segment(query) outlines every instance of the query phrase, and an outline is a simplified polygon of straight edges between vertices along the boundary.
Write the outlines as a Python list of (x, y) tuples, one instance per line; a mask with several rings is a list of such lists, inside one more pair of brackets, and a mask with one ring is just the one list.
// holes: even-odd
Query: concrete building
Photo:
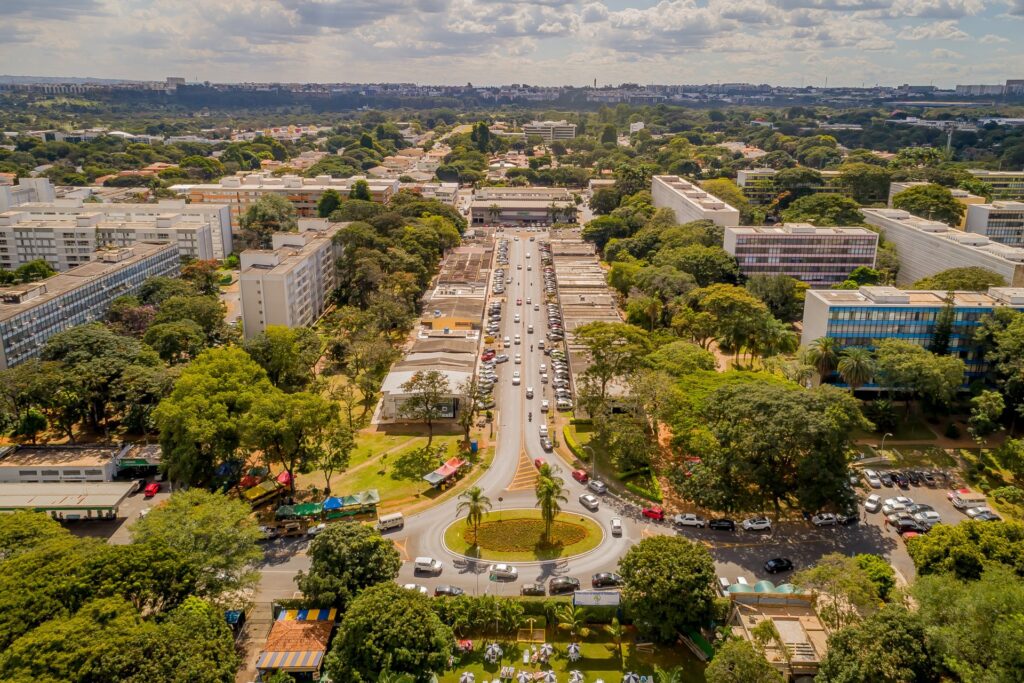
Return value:
[(62, 482), (103, 482), (112, 481), (118, 469), (119, 460), (132, 450), (133, 445), (113, 446), (91, 445), (20, 446), (0, 446), (0, 483), (35, 482), (49, 483)]
[(299, 223), (299, 231), (292, 233), (275, 233), (272, 237), (272, 250), (246, 250), (241, 253), (239, 283), (244, 337), (250, 338), (264, 331), (271, 325), (291, 327), (307, 326), (316, 321), (324, 311), (331, 293), (337, 284), (337, 260), (340, 256), (340, 248), (332, 238), (347, 223), (329, 223), (324, 219), (301, 219)]
[(900, 262), (897, 285), (909, 285), (923, 278), (952, 268), (969, 267), (982, 267), (1002, 275), (1012, 287), (1024, 286), (1024, 249), (997, 243), (984, 236), (954, 229), (943, 223), (920, 218), (899, 209), (872, 209), (864, 208), (863, 212), (866, 222), (881, 229), (886, 239), (895, 245)]
[(572, 124), (562, 119), (562, 121), (535, 121), (522, 126), (523, 133), (528, 137), (533, 135), (540, 136), (547, 144), (556, 140), (568, 140), (576, 138), (576, 124)]
[(735, 636), (745, 639), (756, 648), (761, 648), (755, 629), (764, 622), (771, 622), (779, 636), (779, 642), (773, 641), (763, 646), (763, 656), (779, 673), (784, 681), (811, 681), (816, 675), (827, 652), (829, 632), (815, 610), (816, 596), (797, 590), (790, 584), (774, 585), (771, 581), (762, 580), (753, 585), (736, 583), (727, 588), (732, 610), (727, 625)]
[(989, 184), (992, 188), (993, 199), (1003, 199), (1024, 200), (1024, 171), (999, 171), (975, 169), (971, 169), (967, 171), (977, 179)]
[(426, 199), (433, 199), (454, 206), (459, 194), (459, 184), (452, 182), (405, 182), (400, 184), (400, 189), (410, 191), (421, 196)]
[(982, 235), (996, 242), (1015, 247), (1024, 247), (1024, 201), (1012, 201), (998, 200), (988, 204), (976, 204), (968, 207), (965, 217), (965, 230), (969, 232)]
[(924, 347), (931, 343), (935, 330), (936, 320), (951, 298), (955, 313), (948, 353), (959, 357), (966, 363), (967, 382), (983, 377), (986, 367), (981, 348), (974, 340), (974, 331), (984, 317), (997, 308), (1005, 307), (1024, 311), (1024, 288), (991, 288), (986, 292), (904, 291), (891, 286), (862, 287), (858, 290), (811, 290), (806, 293), (801, 344), (806, 346), (820, 337), (832, 337), (841, 347), (856, 346), (872, 347), (877, 340), (895, 338), (910, 341)]
[(861, 266), (874, 267), (879, 234), (861, 227), (816, 227), (810, 224), (794, 223), (770, 227), (727, 227), (724, 232), (724, 250), (736, 258), (742, 273), (746, 276), (784, 274), (807, 283), (814, 287), (825, 287), (844, 281), (853, 269)]
[(53, 202), (56, 198), (55, 189), (48, 178), (21, 178), (17, 185), (0, 185), (0, 212), (6, 211), (14, 207), (30, 202)]
[(399, 181), (395, 179), (383, 179), (354, 176), (350, 178), (336, 178), (325, 175), (309, 178), (291, 175), (277, 176), (260, 173), (247, 173), (223, 178), (217, 183), (173, 185), (170, 190), (185, 195), (192, 204), (224, 204), (230, 208), (232, 230), (238, 231), (239, 217), (264, 194), (277, 194), (292, 202), (300, 218), (317, 218), (317, 204), (325, 191), (333, 188), (345, 199), (356, 182), (360, 180), (367, 181), (372, 200), (386, 204), (399, 189)]
[[(984, 204), (986, 201), (984, 197), (973, 194), (965, 190), (958, 188), (947, 188), (956, 200), (965, 207), (965, 212), (959, 226), (962, 230), (966, 224), (967, 210), (969, 206), (980, 204)], [(924, 186), (930, 184), (922, 181), (905, 181), (903, 182), (892, 182), (890, 185), (887, 206), (893, 208), (893, 198), (899, 193), (917, 186)]]
[(476, 190), (470, 205), (470, 225), (545, 226), (558, 222), (569, 223), (577, 223), (577, 205), (568, 190), (557, 188), (527, 187), (487, 187)]
[(672, 209), (679, 223), (686, 223), (699, 220), (711, 220), (718, 225), (726, 227), (734, 227), (739, 225), (739, 211), (723, 201), (706, 192), (698, 186), (678, 176), (654, 176), (652, 180), (652, 199), (655, 207)]
[(50, 337), (74, 326), (102, 319), (111, 302), (119, 296), (135, 294), (147, 278), (154, 276), (172, 276), (178, 274), (180, 263), (177, 248), (169, 243), (138, 242), (129, 247), (100, 250), (89, 262), (44, 280), (23, 285), (0, 288), (0, 369), (13, 366), (37, 355)]
[(439, 403), (441, 419), (456, 419), (464, 401), (473, 400), (461, 390), (473, 376), (477, 362), (478, 341), (455, 336), (449, 339), (418, 339), (405, 357), (393, 366), (381, 386), (382, 397), (379, 410), (374, 421), (378, 423), (388, 423), (412, 421), (412, 417), (405, 411), (405, 402), (412, 396), (402, 387), (418, 374), (435, 370), (441, 372), (447, 380), (449, 392)]
[(136, 483), (131, 481), (116, 482), (0, 483), (0, 513), (8, 513), (23, 510), (42, 512), (58, 520), (69, 521), (88, 519), (113, 519), (117, 517), (120, 505), (135, 489)]
[[(775, 177), (778, 171), (772, 168), (753, 168), (737, 170), (737, 184), (751, 203), (757, 205), (770, 204), (780, 192), (775, 183)], [(832, 194), (847, 194), (847, 190), (841, 182), (841, 172), (825, 170), (819, 172), (822, 181), (806, 188), (813, 194), (825, 193)]]

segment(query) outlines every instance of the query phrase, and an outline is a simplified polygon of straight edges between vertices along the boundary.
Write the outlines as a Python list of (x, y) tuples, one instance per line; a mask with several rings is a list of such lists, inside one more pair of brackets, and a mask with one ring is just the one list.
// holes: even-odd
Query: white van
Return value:
[(416, 557), (414, 563), (414, 569), (416, 572), (420, 572), (432, 574), (440, 574), (443, 567), (442, 561), (429, 557)]
[(404, 526), (404, 517), (402, 513), (394, 513), (382, 516), (378, 519), (377, 528), (382, 531), (388, 530), (396, 528), (400, 528)]
[(951, 500), (952, 504), (959, 510), (963, 510), (984, 505), (988, 502), (983, 494), (972, 492), (962, 492), (954, 496)]

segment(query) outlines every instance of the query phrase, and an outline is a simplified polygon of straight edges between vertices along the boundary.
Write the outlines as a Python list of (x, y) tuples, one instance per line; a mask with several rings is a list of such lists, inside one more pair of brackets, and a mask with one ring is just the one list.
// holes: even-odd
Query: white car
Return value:
[(424, 586), (418, 584), (412, 583), (408, 583), (403, 585), (405, 589), (417, 592), (423, 595), (428, 595), (428, 589)]
[(503, 564), (493, 564), (488, 567), (488, 573), (492, 580), (506, 579), (513, 580), (517, 579), (518, 575), (518, 571), (517, 568), (511, 565), (502, 563)]
[(532, 299), (529, 297), (527, 297), (526, 300), (526, 304), (529, 305), (532, 303)]
[(527, 400), (528, 399), (532, 399), (534, 395), (534, 391), (533, 387), (528, 386), (525, 391)]
[(327, 527), (327, 523), (320, 523), (316, 525), (309, 527), (306, 532), (308, 536), (315, 536), (319, 534), (324, 531)]
[(922, 511), (913, 515), (913, 518), (918, 522), (929, 527), (942, 522), (941, 517), (937, 512), (933, 511)]
[(517, 386), (520, 385), (521, 381), (521, 376), (520, 372), (517, 370), (513, 372), (513, 385)]
[(541, 401), (541, 403), (540, 408), (541, 412), (548, 412), (550, 408), (550, 404), (549, 400), (545, 399)]
[(522, 363), (522, 358), (520, 353), (516, 353), (514, 357), (514, 364), (518, 364), (517, 365)]
[(965, 513), (969, 518), (973, 519), (979, 516), (985, 514), (994, 512), (987, 506), (978, 506), (966, 510)]
[(771, 530), (771, 523), (769, 519), (765, 517), (756, 517), (754, 518), (748, 518), (742, 522), (742, 528), (747, 531)]
[(890, 498), (885, 500), (882, 509), (883, 514), (887, 516), (899, 512), (904, 512), (909, 505), (913, 504), (913, 500), (907, 497), (899, 496), (900, 497)]
[(591, 511), (596, 511), (599, 507), (599, 501), (594, 495), (588, 494), (583, 494), (579, 496), (579, 502), (586, 508)]
[(592, 479), (588, 482), (587, 487), (592, 491), (599, 494), (603, 494), (607, 492), (607, 487), (605, 483), (599, 480)]
[(819, 527), (830, 526), (835, 526), (838, 522), (836, 515), (831, 513), (820, 513), (812, 516), (811, 520), (812, 524)]
[(542, 438), (548, 436), (548, 429), (547, 424), (542, 422), (539, 426), (539, 433)]
[(514, 338), (514, 343), (517, 345), (521, 344), (521, 335), (516, 334)]
[(514, 315), (514, 323), (518, 323), (521, 322), (521, 317), (518, 313)]
[(880, 478), (874, 470), (866, 469), (861, 473), (869, 486), (874, 489), (878, 489), (882, 487), (882, 483)]
[(539, 311), (539, 304), (534, 304), (533, 306), (533, 310), (535, 311)]
[(871, 494), (864, 500), (864, 507), (866, 511), (872, 513), (877, 512), (881, 509), (882, 503), (880, 496), (876, 494)]
[(621, 536), (623, 532), (622, 521), (618, 518), (614, 518), (610, 520), (610, 528), (612, 536)]
[(678, 514), (671, 518), (672, 524), (676, 526), (690, 526), (700, 528), (704, 528), (706, 521), (701, 517), (692, 513), (687, 513), (685, 514)]

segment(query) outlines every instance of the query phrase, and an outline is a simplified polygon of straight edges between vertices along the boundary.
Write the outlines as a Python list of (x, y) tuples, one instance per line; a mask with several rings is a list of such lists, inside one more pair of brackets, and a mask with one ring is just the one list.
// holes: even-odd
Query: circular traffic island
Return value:
[(473, 527), (462, 517), (446, 529), (444, 537), (445, 544), (450, 551), (470, 558), (512, 562), (543, 561), (580, 555), (598, 546), (603, 538), (603, 530), (591, 517), (562, 512), (557, 515), (552, 525), (549, 539), (544, 538), (544, 523), (539, 510), (522, 509), (493, 512), (486, 514), (475, 534)]

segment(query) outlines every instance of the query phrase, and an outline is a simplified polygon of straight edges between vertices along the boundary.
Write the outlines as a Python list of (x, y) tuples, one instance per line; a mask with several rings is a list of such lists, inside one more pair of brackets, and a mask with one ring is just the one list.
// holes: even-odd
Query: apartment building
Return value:
[(470, 225), (545, 226), (555, 223), (577, 223), (578, 213), (574, 198), (567, 190), (560, 188), (528, 187), (486, 187), (475, 191), (470, 206)]
[(1001, 274), (1012, 287), (1024, 287), (1024, 249), (998, 243), (982, 235), (956, 230), (941, 222), (928, 220), (897, 209), (867, 209), (862, 209), (866, 222), (879, 228), (887, 239), (896, 246), (900, 262), (897, 284), (908, 285), (920, 279), (948, 269), (963, 267), (981, 267)]
[(999, 171), (976, 169), (969, 169), (968, 172), (977, 179), (986, 183), (991, 186), (993, 199), (1001, 199), (1024, 200), (1024, 171)]
[(399, 189), (399, 181), (394, 179), (369, 178), (358, 176), (347, 178), (336, 178), (326, 175), (308, 178), (292, 175), (275, 176), (261, 173), (248, 173), (223, 178), (217, 183), (173, 185), (170, 190), (186, 196), (192, 204), (223, 204), (229, 207), (232, 230), (239, 230), (239, 217), (263, 195), (273, 193), (283, 197), (293, 204), (300, 218), (317, 218), (317, 204), (325, 191), (335, 189), (343, 198), (347, 197), (356, 182), (362, 180), (367, 182), (372, 200), (386, 204)]
[(17, 185), (0, 185), (0, 212), (31, 202), (53, 202), (56, 198), (55, 188), (47, 178), (20, 178)]
[(910, 341), (924, 347), (931, 343), (938, 317), (949, 301), (954, 305), (954, 318), (948, 353), (959, 357), (965, 362), (968, 382), (985, 376), (986, 364), (980, 347), (974, 340), (974, 331), (984, 317), (1003, 306), (1024, 312), (1024, 287), (991, 288), (986, 292), (905, 291), (894, 287), (873, 286), (850, 290), (811, 290), (806, 293), (801, 344), (806, 345), (821, 337), (832, 337), (842, 347), (857, 346), (872, 347), (878, 340), (894, 338)]
[[(751, 203), (757, 205), (769, 204), (777, 197), (780, 191), (776, 185), (775, 178), (778, 171), (772, 168), (754, 168), (737, 170), (737, 184)], [(825, 170), (817, 172), (821, 175), (821, 183), (817, 183), (807, 188), (812, 194), (847, 194), (847, 190), (841, 182), (841, 172)]]
[[(947, 188), (955, 199), (965, 207), (965, 212), (958, 227), (963, 229), (966, 223), (967, 210), (971, 205), (984, 204), (986, 201), (984, 197), (973, 194), (965, 190), (958, 188)], [(929, 183), (922, 181), (906, 181), (902, 182), (892, 182), (890, 185), (887, 206), (893, 208), (893, 199), (898, 194), (913, 187), (929, 185)]]
[(972, 233), (982, 235), (996, 242), (1015, 247), (1024, 248), (1024, 201), (1012, 201), (998, 200), (988, 204), (977, 204), (968, 207), (965, 217), (965, 230)]
[(137, 293), (143, 282), (152, 276), (173, 276), (179, 272), (180, 262), (177, 246), (167, 243), (138, 242), (129, 247), (101, 249), (89, 262), (44, 280), (22, 285), (0, 288), (0, 369), (14, 366), (38, 354), (49, 337), (75, 326), (102, 319), (112, 301), (118, 297)]
[(724, 232), (724, 250), (736, 258), (742, 273), (746, 276), (784, 274), (807, 283), (813, 287), (827, 287), (845, 280), (851, 271), (860, 266), (874, 267), (879, 237), (877, 233), (861, 227), (816, 227), (810, 224), (793, 223), (772, 227), (727, 227)]
[(699, 220), (711, 220), (718, 225), (725, 227), (734, 227), (739, 225), (739, 211), (723, 201), (708, 193), (698, 186), (680, 177), (679, 176), (654, 176), (652, 180), (652, 199), (655, 207), (673, 209), (678, 223), (686, 223)]
[(337, 260), (340, 255), (340, 248), (332, 238), (347, 223), (329, 223), (324, 219), (301, 219), (299, 223), (299, 231), (292, 233), (275, 233), (272, 237), (272, 250), (246, 250), (241, 253), (240, 296), (244, 336), (249, 339), (272, 325), (295, 327), (311, 325), (322, 314), (337, 283)]
[(547, 144), (556, 140), (570, 140), (576, 138), (576, 124), (572, 124), (562, 119), (562, 121), (534, 121), (522, 126), (523, 133), (527, 136), (540, 136)]
[(400, 189), (410, 191), (421, 196), (426, 199), (433, 199), (450, 205), (454, 205), (458, 196), (459, 190), (459, 184), (454, 182), (404, 182), (400, 184)]

